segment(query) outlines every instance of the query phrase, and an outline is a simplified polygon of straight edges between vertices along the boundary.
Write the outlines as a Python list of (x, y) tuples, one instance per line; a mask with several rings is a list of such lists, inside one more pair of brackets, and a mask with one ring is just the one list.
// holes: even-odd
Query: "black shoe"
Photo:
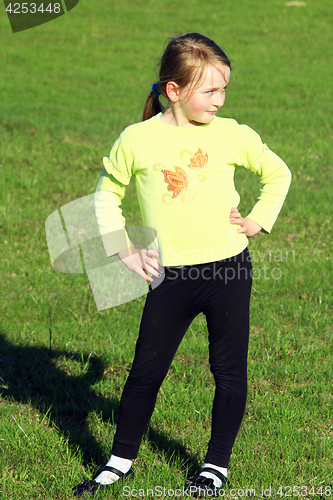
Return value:
[[(80, 483), (72, 489), (74, 496), (85, 496), (94, 495), (98, 490), (101, 491), (111, 488), (117, 480), (110, 484), (104, 484), (98, 483), (94, 479), (90, 480), (85, 480)], [(119, 480), (122, 480), (128, 477), (133, 479), (134, 475), (134, 471), (132, 467), (130, 468), (128, 472), (124, 473), (113, 467), (107, 466), (103, 466), (98, 472), (95, 477), (97, 477), (101, 472), (106, 471), (112, 472), (119, 476)]]
[[(228, 485), (228, 481), (225, 476), (215, 469), (207, 467), (204, 467), (199, 473), (192, 477), (186, 480), (186, 490), (190, 496), (197, 497), (216, 497), (221, 496), (220, 493)], [(221, 480), (222, 484), (220, 487), (215, 487), (213, 479), (205, 477), (199, 475), (203, 472), (209, 472), (213, 474)]]

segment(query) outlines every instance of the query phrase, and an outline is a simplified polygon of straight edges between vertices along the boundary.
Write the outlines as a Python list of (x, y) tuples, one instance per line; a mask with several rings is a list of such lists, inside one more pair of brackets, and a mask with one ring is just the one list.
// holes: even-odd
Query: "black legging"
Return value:
[(249, 328), (249, 306), (252, 277), (252, 268), (249, 253), (246, 248), (242, 253), (232, 258), (206, 264), (186, 266), (182, 268), (165, 268), (165, 280), (156, 288), (149, 291), (143, 313), (133, 364), (122, 394), (119, 412), (117, 429), (114, 440), (112, 453), (123, 458), (132, 459), (136, 458), (144, 431), (154, 410), (157, 394), (184, 334), (195, 317), (201, 312), (205, 313), (209, 335), (209, 360), (216, 386), (212, 414), (212, 429), (205, 462), (227, 468), (235, 439), (241, 423), (246, 403), (247, 383), (247, 359)]

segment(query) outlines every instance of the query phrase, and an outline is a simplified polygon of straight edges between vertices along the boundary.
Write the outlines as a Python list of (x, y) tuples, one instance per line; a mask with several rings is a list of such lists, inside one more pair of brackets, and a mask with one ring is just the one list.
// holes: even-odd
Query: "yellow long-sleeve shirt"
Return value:
[(246, 125), (239, 125), (235, 120), (215, 117), (211, 123), (193, 127), (176, 127), (163, 123), (157, 115), (149, 120), (127, 127), (114, 144), (108, 157), (104, 158), (104, 171), (98, 184), (95, 196), (95, 212), (101, 234), (115, 234), (122, 235), (123, 248), (118, 245), (105, 246), (108, 254), (117, 252), (126, 247), (125, 220), (121, 214), (121, 201), (125, 193), (125, 188), (134, 174), (143, 225), (157, 231), (163, 265), (174, 266), (212, 262), (239, 254), (248, 244), (246, 235), (237, 233), (237, 226), (229, 223), (230, 207), (237, 207), (240, 199), (234, 185), (234, 171), (236, 166), (242, 166), (260, 176), (262, 187), (258, 201), (248, 216), (266, 231), (270, 231), (281, 209), (291, 181), (291, 174), (285, 163), (264, 144), (256, 133)]

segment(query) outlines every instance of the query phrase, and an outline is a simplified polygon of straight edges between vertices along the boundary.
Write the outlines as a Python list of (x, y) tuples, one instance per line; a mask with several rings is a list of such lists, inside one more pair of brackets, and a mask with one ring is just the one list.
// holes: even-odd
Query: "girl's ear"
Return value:
[(171, 81), (166, 84), (166, 94), (168, 98), (171, 102), (175, 103), (179, 100), (179, 96), (180, 90), (179, 86), (176, 82), (172, 81)]

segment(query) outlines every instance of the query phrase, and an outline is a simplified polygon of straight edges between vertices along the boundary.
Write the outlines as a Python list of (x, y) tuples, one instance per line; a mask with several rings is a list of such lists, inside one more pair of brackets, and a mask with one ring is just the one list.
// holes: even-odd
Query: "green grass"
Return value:
[[(333, 498), (328, 489), (320, 496), (320, 486), (333, 486), (332, 469), (333, 410), (332, 293), (332, 217), (333, 145), (331, 91), (333, 84), (331, 65), (333, 41), (331, 2), (307, 0), (306, 6), (289, 7), (281, 0), (204, 1), (130, 1), (114, 2), (83, 0), (70, 13), (48, 24), (13, 35), (3, 7), (0, 14), (1, 117), (0, 122), (0, 246), (1, 250), (0, 357), (0, 490), (2, 499), (71, 499), (71, 487), (94, 472), (109, 456), (121, 392), (132, 361), (144, 297), (98, 313), (86, 275), (61, 274), (52, 270), (46, 244), (44, 225), (46, 218), (60, 206), (93, 192), (103, 168), (101, 160), (125, 126), (140, 120), (144, 100), (155, 78), (154, 65), (168, 37), (189, 31), (201, 31), (220, 43), (233, 62), (234, 74), (221, 114), (252, 126), (293, 171), (293, 181), (288, 197), (271, 235), (259, 234), (250, 244), (255, 272), (251, 309), (251, 336), (249, 356), (249, 387), (247, 408), (230, 463), (230, 478), (235, 489), (255, 488), (258, 499), (262, 490), (272, 486), (272, 499), (285, 498), (277, 493), (279, 486), (304, 486), (302, 498)], [(136, 477), (130, 486), (138, 490), (156, 487), (182, 488), (187, 473), (195, 472), (203, 461), (209, 436), (213, 383), (208, 364), (206, 328), (203, 315), (198, 317), (189, 329), (160, 392), (155, 411), (135, 463)], [(258, 179), (241, 169), (236, 172), (236, 184), (242, 198), (241, 211), (249, 211), (258, 193)], [(130, 184), (123, 204), (128, 225), (140, 224), (134, 186)], [(121, 486), (111, 494), (107, 498), (123, 498)], [(51, 351), (49, 311), (53, 311)], [(225, 498), (236, 498), (231, 491)]]

